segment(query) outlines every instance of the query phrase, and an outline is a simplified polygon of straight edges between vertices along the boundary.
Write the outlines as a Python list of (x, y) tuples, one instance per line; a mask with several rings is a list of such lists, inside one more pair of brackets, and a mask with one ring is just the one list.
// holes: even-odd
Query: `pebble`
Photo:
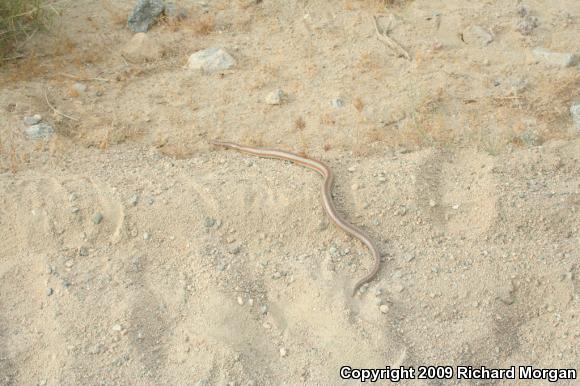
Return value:
[(120, 324), (116, 324), (112, 326), (112, 330), (116, 332), (120, 332), (122, 330), (122, 326)]
[(356, 171), (356, 166), (351, 166), (347, 169), (350, 173), (351, 171), (351, 173)]
[(216, 220), (210, 217), (206, 217), (205, 220), (204, 224), (206, 228), (210, 228), (214, 226), (216, 224)]
[(92, 218), (93, 223), (97, 225), (100, 224), (103, 219), (103, 215), (99, 212), (98, 212), (94, 214)]
[(133, 206), (136, 206), (139, 200), (139, 196), (138, 194), (134, 194), (133, 197), (132, 195), (129, 201), (129, 204)]
[(24, 130), (26, 135), (31, 139), (36, 139), (49, 138), (54, 132), (54, 127), (47, 123), (41, 122), (28, 127)]
[(280, 348), (279, 353), (280, 351), (280, 355), (281, 357), (285, 357), (287, 356), (287, 352), (286, 348), (282, 348), (284, 347)]
[(155, 23), (156, 19), (164, 10), (164, 4), (163, 0), (139, 0), (128, 17), (128, 27), (134, 32), (146, 32)]
[(41, 115), (37, 114), (36, 114), (32, 116), (25, 116), (23, 119), (23, 120), (25, 124), (30, 126), (33, 125), (40, 123), (42, 119)]
[(344, 104), (343, 100), (339, 98), (336, 98), (331, 100), (331, 106), (335, 108), (340, 108), (344, 106)]
[(430, 207), (434, 207), (436, 206), (436, 202), (434, 200), (430, 199), (429, 201), (429, 205)]
[(89, 253), (88, 248), (84, 247), (81, 247), (79, 250), (79, 255), (82, 256), (88, 256)]
[(576, 101), (574, 102), (573, 102), (570, 108), (570, 112), (572, 117), (572, 120), (576, 128), (580, 130), (580, 101)]
[(48, 289), (47, 287), (45, 291), (46, 295), (47, 296), (51, 296), (53, 293), (53, 289), (50, 287), (48, 287)]
[(234, 58), (221, 48), (214, 47), (195, 52), (188, 58), (188, 68), (194, 70), (201, 70), (205, 73), (211, 73), (228, 69), (236, 64)]
[(77, 213), (81, 210), (77, 207), (73, 207), (72, 209), (71, 207), (71, 212), (73, 213)]
[(79, 93), (83, 93), (87, 91), (87, 85), (84, 84), (79, 82), (77, 82), (73, 85), (73, 89)]
[(382, 304), (384, 305), (380, 305), (379, 309), (381, 313), (386, 314), (388, 313), (389, 309), (388, 305)]
[(64, 267), (70, 268), (74, 265), (74, 261), (71, 259), (70, 259), (66, 261), (64, 265), (66, 266)]
[(260, 311), (263, 315), (267, 314), (268, 310), (268, 306), (267, 305), (263, 305), (260, 307)]
[(412, 261), (415, 257), (415, 254), (412, 252), (408, 252), (410, 253), (405, 253), (403, 256), (403, 258), (407, 263)]
[(331, 245), (329, 249), (329, 254), (333, 257), (338, 257), (339, 255), (338, 250), (335, 245)]
[(355, 183), (351, 185), (351, 189), (355, 191), (359, 189), (359, 184)]
[(268, 94), (265, 98), (265, 103), (271, 105), (279, 105), (282, 103), (284, 96), (284, 91), (280, 89), (276, 89)]
[(240, 296), (238, 296), (237, 299), (237, 301), (239, 305), (243, 305), (244, 303), (244, 301), (242, 297)]
[(457, 210), (459, 209), (460, 205), (458, 204), (453, 204), (452, 207), (452, 209)]
[(553, 52), (540, 47), (538, 47), (533, 50), (533, 54), (537, 59), (542, 61), (547, 64), (552, 66), (563, 67), (561, 68), (569, 67), (575, 64), (576, 60), (576, 55), (569, 53), (563, 53)]
[(196, 386), (207, 386), (209, 385), (209, 381), (206, 379), (202, 379), (198, 381), (195, 385)]
[(148, 232), (144, 232), (143, 237), (144, 240), (148, 240), (152, 237), (151, 236)]

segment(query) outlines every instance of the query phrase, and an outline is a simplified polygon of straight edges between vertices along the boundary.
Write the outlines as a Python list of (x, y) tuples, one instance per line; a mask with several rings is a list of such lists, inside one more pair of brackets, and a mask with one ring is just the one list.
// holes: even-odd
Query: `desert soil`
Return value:
[[(580, 130), (569, 109), (580, 97), (579, 64), (557, 64), (534, 55), (535, 48), (578, 55), (579, 1), (395, 1), (385, 5), (378, 1), (175, 1), (187, 14), (186, 18), (163, 17), (146, 33), (147, 44), (136, 48), (126, 21), (134, 1), (59, 1), (49, 30), (30, 37), (0, 69), (0, 385), (189, 385), (358, 384), (339, 379), (339, 367), (378, 368), (402, 366), (461, 365), (500, 367), (531, 365), (541, 368), (573, 368), (579, 364)], [(352, 285), (372, 267), (372, 259), (366, 247), (329, 222), (320, 203), (320, 176), (297, 165), (213, 148), (207, 142), (214, 138), (302, 153), (325, 162), (337, 173), (334, 195), (340, 213), (375, 239), (384, 258), (378, 276), (353, 298)], [(211, 46), (224, 49), (237, 63), (227, 70), (209, 73), (187, 69), (188, 55)], [(28, 138), (23, 118), (37, 113), (55, 132), (40, 139)], [(378, 15), (379, 25), (410, 57), (398, 55), (377, 34), (372, 17)], [(280, 104), (270, 104), (269, 95), (279, 89), (284, 93)], [(448, 384), (490, 384), (486, 382), (450, 380)], [(438, 385), (439, 381), (416, 380), (402, 383)], [(549, 384), (546, 379), (524, 384)]]

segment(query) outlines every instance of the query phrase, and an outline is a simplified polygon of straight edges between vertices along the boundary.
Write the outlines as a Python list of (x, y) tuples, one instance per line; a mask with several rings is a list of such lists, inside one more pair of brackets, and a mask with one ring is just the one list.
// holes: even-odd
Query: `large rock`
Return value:
[(149, 37), (146, 33), (137, 33), (132, 38), (123, 48), (122, 51), (123, 55), (130, 61), (135, 62), (139, 62), (154, 61), (160, 58), (162, 54), (161, 48), (157, 42)]
[(154, 24), (157, 18), (164, 10), (164, 2), (161, 0), (139, 0), (130, 14), (128, 18), (128, 27), (134, 32), (147, 32), (150, 27)]
[(188, 68), (196, 70), (201, 70), (207, 73), (211, 73), (228, 69), (229, 68), (236, 64), (236, 62), (232, 56), (220, 48), (214, 48), (216, 47), (198, 51), (190, 56), (188, 62)]
[(551, 66), (564, 67), (569, 67), (575, 64), (576, 58), (574, 54), (570, 53), (562, 53), (554, 52), (538, 47), (533, 50), (533, 53), (536, 58)]

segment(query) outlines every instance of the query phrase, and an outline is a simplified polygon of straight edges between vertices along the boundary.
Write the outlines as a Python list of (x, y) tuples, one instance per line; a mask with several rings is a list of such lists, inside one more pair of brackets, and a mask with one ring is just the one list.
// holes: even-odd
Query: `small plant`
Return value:
[(18, 44), (32, 36), (37, 31), (46, 25), (47, 15), (44, 0), (0, 0), (0, 58), (3, 58), (9, 52), (18, 47)]

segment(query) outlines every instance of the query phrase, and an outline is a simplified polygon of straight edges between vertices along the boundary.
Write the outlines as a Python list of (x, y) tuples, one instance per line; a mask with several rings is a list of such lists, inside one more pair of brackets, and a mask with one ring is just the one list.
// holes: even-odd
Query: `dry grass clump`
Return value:
[[(43, 0), (2, 0), (0, 3), (0, 57), (3, 58), (10, 52), (17, 48), (23, 42), (27, 40), (38, 31), (46, 27), (48, 20), (48, 14), (47, 9), (51, 6)], [(0, 60), (1, 65), (4, 60)]]

